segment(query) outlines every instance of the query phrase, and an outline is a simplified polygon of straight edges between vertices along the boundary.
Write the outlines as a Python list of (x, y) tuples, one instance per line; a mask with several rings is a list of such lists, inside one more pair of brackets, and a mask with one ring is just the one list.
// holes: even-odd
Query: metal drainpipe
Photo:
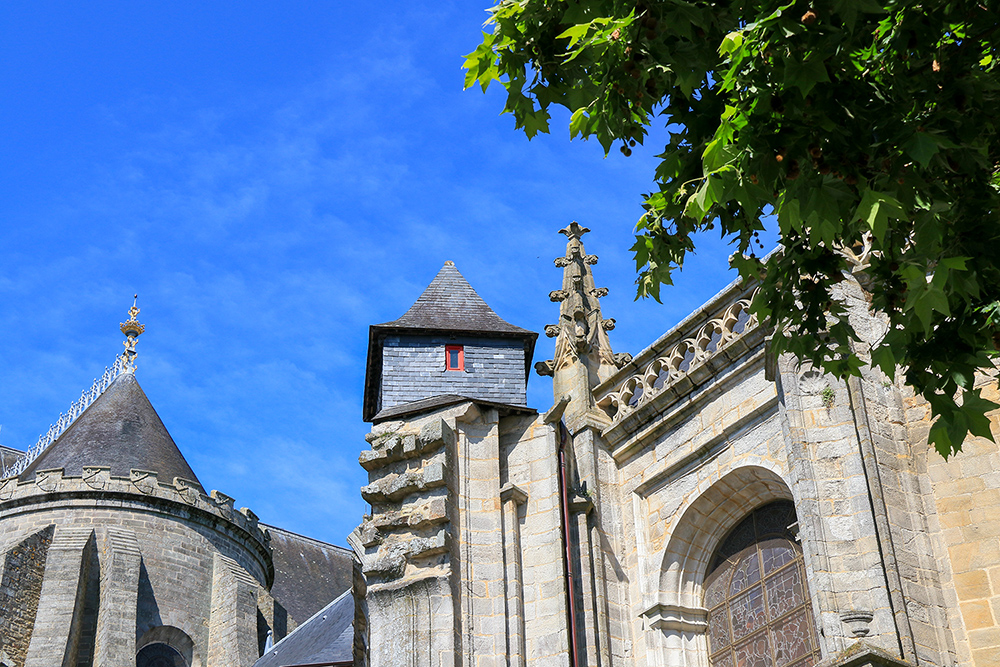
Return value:
[(577, 615), (573, 582), (573, 574), (570, 529), (568, 479), (565, 448), (568, 440), (568, 432), (563, 422), (559, 421), (559, 447), (558, 452), (560, 493), (561, 497), (563, 550), (564, 568), (566, 583), (570, 637), (570, 667), (575, 667), (579, 664), (577, 634)]

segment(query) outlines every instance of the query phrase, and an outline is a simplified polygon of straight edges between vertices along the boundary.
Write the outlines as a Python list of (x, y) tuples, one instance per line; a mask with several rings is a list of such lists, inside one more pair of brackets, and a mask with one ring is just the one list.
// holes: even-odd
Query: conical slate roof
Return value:
[(156, 472), (160, 481), (170, 483), (176, 476), (201, 484), (172, 439), (158, 415), (132, 373), (123, 373), (76, 419), (74, 423), (35, 459), (22, 474), (22, 479), (31, 479), (38, 470), (64, 468), (64, 476), (81, 476), (83, 466), (111, 466), (111, 475), (128, 477), (131, 469)]
[(447, 261), (427, 288), (405, 314), (396, 320), (374, 326), (387, 328), (531, 335), (535, 333), (511, 324), (499, 317), (471, 286), (451, 261)]

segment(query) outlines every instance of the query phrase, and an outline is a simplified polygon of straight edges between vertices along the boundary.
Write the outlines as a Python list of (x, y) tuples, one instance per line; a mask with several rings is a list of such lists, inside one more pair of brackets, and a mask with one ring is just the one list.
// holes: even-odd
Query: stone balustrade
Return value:
[(695, 374), (711, 358), (730, 349), (747, 334), (758, 327), (757, 318), (748, 311), (755, 291), (743, 288), (737, 280), (717, 295), (702, 308), (691, 315), (637, 356), (615, 375), (594, 389), (595, 403), (616, 423), (656, 396)]

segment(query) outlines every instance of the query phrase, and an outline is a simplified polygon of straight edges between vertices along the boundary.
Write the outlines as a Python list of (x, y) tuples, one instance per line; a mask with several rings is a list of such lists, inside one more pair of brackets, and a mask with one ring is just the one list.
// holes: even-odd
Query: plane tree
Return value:
[[(753, 310), (772, 331), (775, 353), (790, 352), (841, 378), (858, 373), (863, 363), (851, 342), (858, 340), (836, 288), (850, 271), (858, 273), (874, 308), (889, 318), (886, 333), (871, 346), (871, 362), (892, 377), (898, 372), (929, 401), (936, 418), (929, 437), (942, 456), (958, 451), (967, 433), (992, 438), (986, 412), (996, 407), (974, 385), (975, 372), (991, 367), (1000, 344), (1000, 177), (998, 16), (984, 0), (637, 0), (503, 0), (492, 8), (482, 42), (466, 59), (466, 86), (500, 84), (507, 90), (505, 109), (528, 137), (549, 131), (553, 104), (568, 109), (570, 137), (591, 138), (625, 155), (655, 135), (664, 145), (636, 227), (637, 296), (656, 298), (694, 247), (697, 234), (715, 229), (736, 246), (730, 261), (744, 279), (760, 282)], [(779, 250), (765, 256), (758, 237), (768, 220), (778, 228)]]

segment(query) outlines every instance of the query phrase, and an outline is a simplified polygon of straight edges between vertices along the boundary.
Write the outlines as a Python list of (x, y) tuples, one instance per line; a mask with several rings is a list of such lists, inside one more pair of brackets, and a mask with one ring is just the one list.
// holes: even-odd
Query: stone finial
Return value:
[(551, 291), (549, 299), (560, 304), (560, 315), (558, 324), (545, 326), (546, 336), (557, 338), (553, 360), (536, 364), (536, 371), (543, 375), (553, 375), (556, 395), (568, 395), (579, 398), (575, 403), (576, 409), (588, 410), (591, 402), (590, 390), (614, 374), (619, 369), (606, 332), (614, 328), (614, 320), (604, 319), (601, 313), (599, 299), (609, 294), (607, 288), (595, 286), (591, 267), (598, 262), (597, 256), (587, 254), (581, 239), (589, 230), (575, 221), (559, 232), (568, 237), (565, 254), (555, 259), (555, 265), (563, 269), (562, 289)]
[(565, 234), (570, 241), (574, 239), (579, 240), (582, 236), (590, 231), (590, 229), (582, 226), (577, 222), (573, 221), (566, 227), (560, 230), (559, 233)]

